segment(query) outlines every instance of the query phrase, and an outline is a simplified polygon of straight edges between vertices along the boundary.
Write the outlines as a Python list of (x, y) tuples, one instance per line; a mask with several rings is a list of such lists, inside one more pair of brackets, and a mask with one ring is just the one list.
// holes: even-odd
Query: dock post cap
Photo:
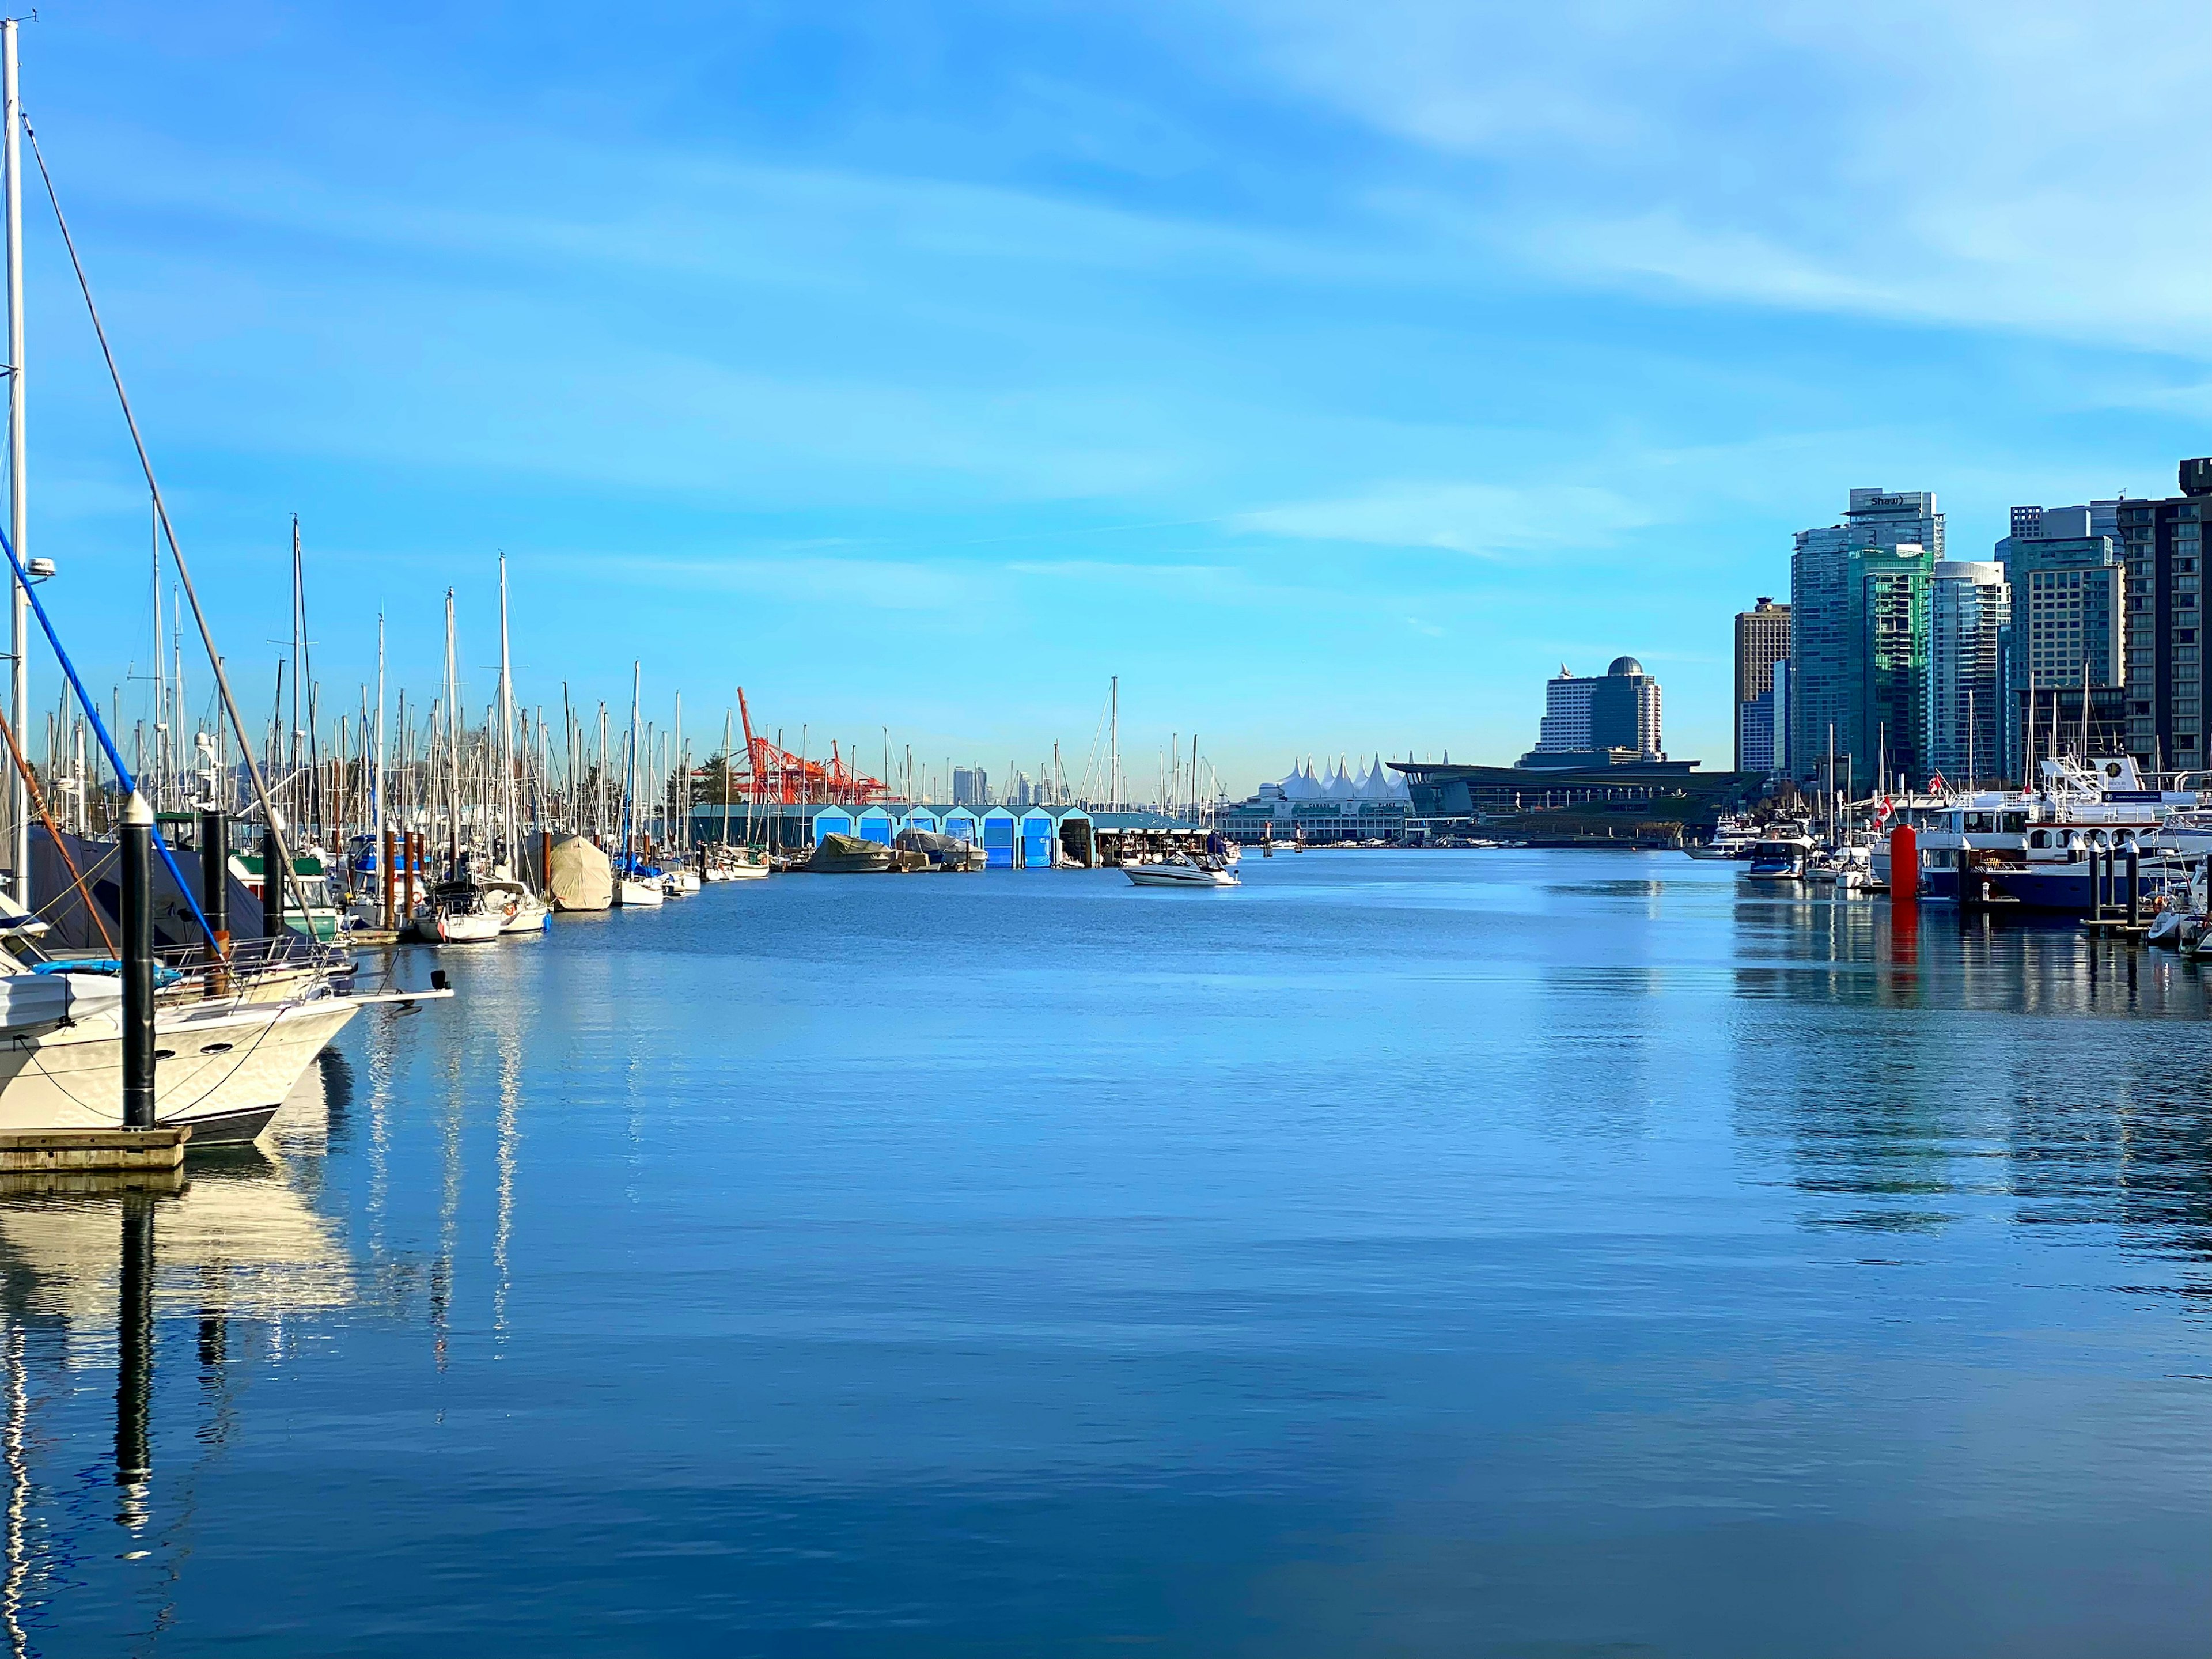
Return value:
[(151, 827), (155, 822), (155, 815), (141, 793), (134, 790), (125, 806), (121, 820), (125, 824), (135, 827)]

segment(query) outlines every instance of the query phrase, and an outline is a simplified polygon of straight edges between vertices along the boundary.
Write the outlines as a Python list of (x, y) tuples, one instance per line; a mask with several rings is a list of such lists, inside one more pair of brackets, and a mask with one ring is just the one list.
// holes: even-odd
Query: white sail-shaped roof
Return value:
[(1364, 800), (1385, 801), (1407, 799), (1408, 793), (1402, 776), (1387, 770), (1380, 761), (1378, 753), (1361, 780), (1358, 787), (1358, 798)]

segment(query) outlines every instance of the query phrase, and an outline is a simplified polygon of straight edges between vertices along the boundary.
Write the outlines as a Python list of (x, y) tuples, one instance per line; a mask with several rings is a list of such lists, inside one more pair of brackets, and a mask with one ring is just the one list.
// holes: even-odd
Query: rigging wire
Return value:
[[(177, 574), (191, 605), (225, 709), (240, 739), (241, 753), (284, 878), (290, 884), (301, 916), (313, 912), (284, 835), (282, 818), (274, 807), (263, 772), (257, 761), (210, 627), (181, 549), (89, 286), (88, 279), (60, 204), (58, 191), (27, 112), (22, 125), (40, 171), (153, 500)], [(174, 875), (177, 870), (157, 826), (153, 840)], [(38, 603), (11, 546), (7, 551), (36, 609)], [(185, 895), (212, 942), (213, 933), (187, 887)], [(106, 745), (120, 776), (127, 776), (111, 744)]]

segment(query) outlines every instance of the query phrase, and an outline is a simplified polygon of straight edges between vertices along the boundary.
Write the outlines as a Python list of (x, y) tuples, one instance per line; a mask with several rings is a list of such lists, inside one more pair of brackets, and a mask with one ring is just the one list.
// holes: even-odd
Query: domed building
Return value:
[(1615, 657), (1602, 677), (1580, 677), (1562, 665), (1560, 674), (1547, 683), (1546, 709), (1535, 747), (1520, 759), (1523, 768), (1587, 767), (1590, 765), (1664, 760), (1660, 684), (1632, 655)]

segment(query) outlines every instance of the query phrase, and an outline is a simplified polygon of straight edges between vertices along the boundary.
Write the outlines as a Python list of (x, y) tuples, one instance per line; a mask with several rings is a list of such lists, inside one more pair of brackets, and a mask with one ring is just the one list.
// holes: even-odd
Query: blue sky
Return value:
[[(1419, 752), (1503, 762), (1533, 742), (1544, 677), (1633, 652), (1665, 683), (1669, 750), (1726, 765), (1730, 613), (1786, 586), (1790, 532), (1834, 520), (1854, 484), (1937, 489), (1956, 556), (1984, 552), (2012, 503), (2171, 492), (2176, 459), (2212, 449), (2212, 234), (2196, 65), (2212, 59), (2212, 15), (2203, 6), (1463, 4), (1222, 0), (1131, 4), (159, 7), (59, 0), (24, 28), (25, 99), (70, 208), (176, 515), (249, 708), (265, 707), (284, 608), (289, 514), (304, 520), (319, 667), (334, 704), (351, 704), (388, 611), (395, 683), (434, 690), (443, 588), (456, 586), (472, 702), (492, 693), (494, 556), (509, 555), (522, 696), (625, 702), (634, 655), (660, 717), (678, 689), (702, 738), (742, 683), (766, 724), (991, 765), (1032, 764), (1056, 738), (1079, 773), (1115, 672), (1129, 770), (1192, 728), (1238, 793), (1304, 754)], [(146, 657), (147, 507), (46, 216), (31, 216), (33, 548), (62, 562), (52, 606), (107, 683)]]

